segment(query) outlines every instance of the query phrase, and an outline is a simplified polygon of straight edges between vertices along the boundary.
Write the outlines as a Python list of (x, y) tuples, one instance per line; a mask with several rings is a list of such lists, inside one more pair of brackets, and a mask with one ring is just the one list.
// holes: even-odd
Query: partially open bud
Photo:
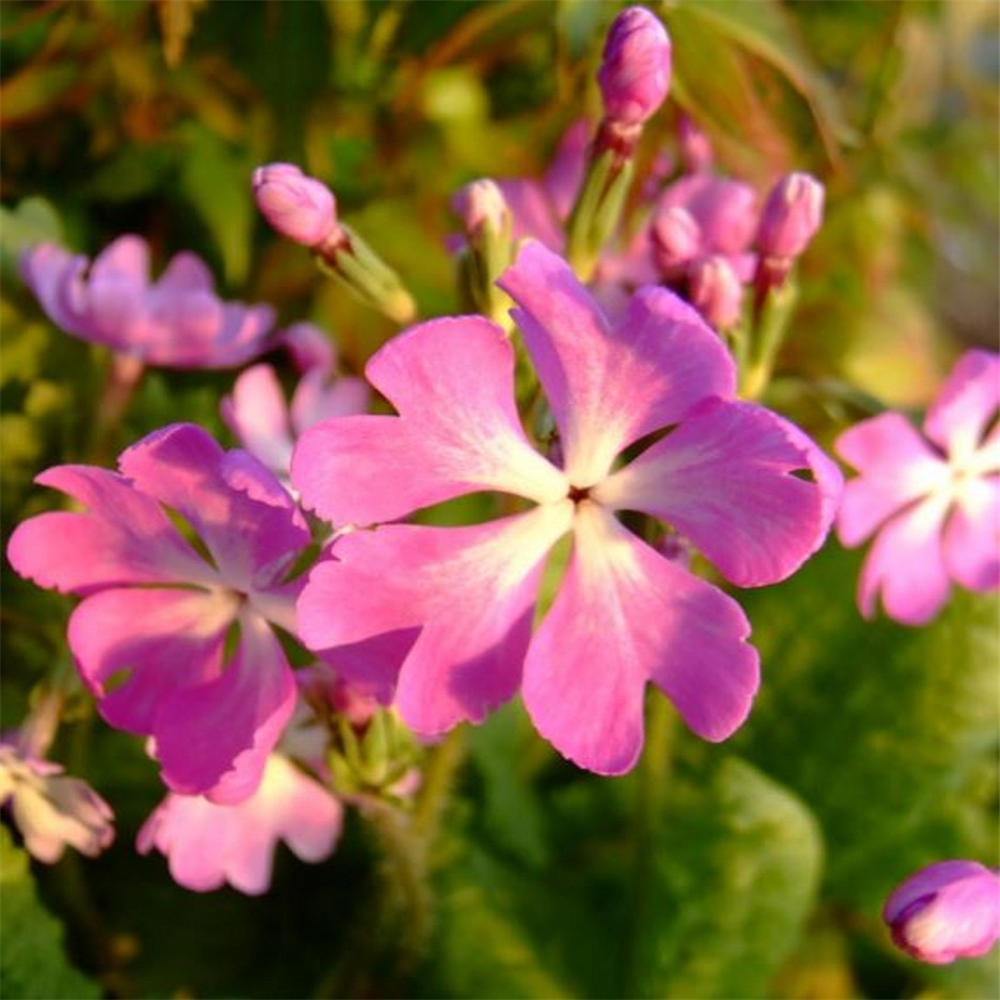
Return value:
[(654, 256), (657, 266), (667, 280), (674, 280), (681, 276), (686, 264), (701, 254), (703, 247), (703, 234), (698, 222), (686, 208), (679, 206), (671, 206), (657, 212), (651, 224), (650, 237)]
[(699, 260), (692, 264), (688, 275), (690, 300), (710, 325), (720, 330), (730, 329), (737, 324), (741, 314), (743, 287), (737, 274), (726, 258), (714, 255)]
[(663, 104), (669, 88), (671, 75), (671, 45), (666, 30), (658, 18), (647, 9), (637, 6), (627, 8), (617, 16), (608, 33), (597, 78), (602, 92), (605, 118), (619, 125), (641, 125)]
[(884, 906), (883, 917), (890, 928), (893, 940), (899, 947), (918, 960), (932, 964), (947, 964), (958, 958), (983, 956), (1000, 936), (1000, 878), (996, 872), (976, 862), (961, 860), (951, 860), (933, 864), (921, 870), (902, 883), (892, 894)]
[(315, 247), (327, 241), (338, 229), (335, 196), (324, 184), (306, 175), (295, 164), (277, 163), (257, 168), (253, 173), (252, 184), (257, 206), (268, 222), (279, 234), (308, 247)]
[(472, 239), (486, 227), (497, 233), (502, 232), (506, 226), (510, 226), (510, 212), (503, 194), (496, 182), (490, 179), (480, 179), (467, 184), (456, 193), (452, 201), (452, 207), (462, 221), (465, 232)]
[(785, 259), (795, 258), (801, 254), (818, 230), (822, 220), (824, 197), (824, 186), (810, 175), (803, 173), (792, 173), (783, 177), (772, 190), (765, 206), (758, 235), (758, 246), (763, 256)]

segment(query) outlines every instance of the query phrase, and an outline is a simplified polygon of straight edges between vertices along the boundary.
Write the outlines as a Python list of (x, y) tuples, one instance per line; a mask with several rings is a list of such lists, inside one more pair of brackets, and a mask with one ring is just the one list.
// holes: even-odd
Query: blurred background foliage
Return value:
[[(923, 631), (861, 622), (852, 600), (860, 557), (832, 544), (789, 583), (744, 595), (764, 665), (764, 687), (752, 719), (732, 743), (712, 748), (675, 731), (672, 748), (652, 745), (636, 774), (601, 780), (569, 767), (532, 733), (517, 704), (467, 734), (466, 760), (431, 858), (433, 908), (427, 928), (390, 904), (377, 844), (354, 820), (332, 861), (314, 868), (281, 853), (271, 894), (250, 900), (227, 889), (200, 897), (174, 886), (160, 857), (138, 858), (133, 836), (161, 793), (138, 742), (99, 725), (83, 696), (59, 739), (60, 759), (95, 785), (117, 810), (118, 842), (94, 863), (70, 855), (52, 868), (31, 864), (4, 833), (2, 994), (9, 997), (245, 996), (975, 998), (997, 995), (996, 957), (932, 969), (894, 953), (877, 915), (886, 893), (917, 866), (948, 855), (997, 863), (997, 602), (959, 594), (939, 621)], [(0, 6), (0, 200), (2, 513), (5, 532), (44, 503), (30, 479), (49, 463), (83, 460), (107, 354), (52, 328), (17, 279), (16, 259), (23, 246), (52, 237), (89, 256), (124, 231), (145, 234), (160, 265), (181, 248), (204, 255), (227, 297), (274, 303), (284, 323), (310, 317), (332, 333), (351, 371), (394, 331), (389, 322), (320, 279), (303, 249), (275, 238), (255, 213), (248, 179), (256, 164), (292, 160), (336, 190), (341, 213), (404, 277), (426, 317), (458, 308), (445, 236), (456, 227), (447, 203), (460, 184), (480, 176), (540, 175), (564, 127), (600, 107), (594, 80), (603, 33), (621, 5), (581, 0), (297, 0), (5, 0)], [(770, 400), (826, 440), (874, 401), (918, 411), (961, 348), (996, 344), (998, 315), (1000, 6), (993, 0), (756, 0), (680, 0), (654, 4), (674, 39), (672, 103), (648, 126), (642, 156), (673, 150), (677, 111), (686, 111), (714, 140), (719, 167), (766, 190), (783, 171), (806, 168), (827, 184), (827, 221), (800, 266), (802, 295)], [(63, 633), (70, 602), (15, 579), (4, 567), (3, 725), (20, 720), (32, 685), (67, 662)], [(226, 439), (216, 407), (233, 374), (151, 371), (119, 435), (122, 446), (171, 419), (197, 420)]]

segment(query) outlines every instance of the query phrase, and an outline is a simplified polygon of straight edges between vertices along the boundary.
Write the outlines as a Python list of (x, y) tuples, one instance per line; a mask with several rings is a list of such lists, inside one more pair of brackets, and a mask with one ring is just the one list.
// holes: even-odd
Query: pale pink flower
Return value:
[(320, 862), (331, 855), (342, 831), (343, 805), (326, 789), (283, 756), (276, 753), (267, 758), (258, 788), (248, 797), (234, 805), (218, 804), (204, 797), (169, 793), (139, 830), (136, 848), (145, 855), (155, 848), (167, 858), (171, 875), (178, 884), (199, 893), (220, 888), (227, 883), (242, 893), (253, 895), (264, 894), (270, 886), (274, 857), (279, 841), (284, 841), (297, 857), (306, 862)]
[(215, 295), (213, 277), (201, 259), (187, 251), (177, 254), (157, 281), (150, 282), (149, 244), (139, 236), (125, 235), (111, 243), (91, 262), (52, 243), (38, 244), (25, 251), (20, 260), (22, 277), (50, 319), (67, 333), (97, 343), (150, 365), (187, 369), (211, 369), (236, 367), (268, 350), (275, 313), (268, 305), (247, 306), (238, 302), (224, 302)]
[[(753, 586), (777, 582), (790, 574), (824, 541), (840, 491), (840, 472), (801, 431), (767, 409), (735, 400), (735, 365), (719, 339), (690, 307), (664, 288), (641, 288), (620, 321), (612, 326), (561, 258), (530, 240), (499, 284), (519, 306), (513, 313), (551, 405), (563, 457), (559, 467), (532, 448), (520, 424), (513, 395), (514, 349), (499, 327), (480, 317), (441, 318), (416, 326), (385, 345), (367, 366), (368, 379), (397, 409), (399, 416), (348, 416), (316, 425), (302, 436), (293, 459), (292, 478), (305, 503), (338, 526), (393, 522), (414, 510), (472, 492), (497, 490), (530, 500), (533, 508), (490, 523), (451, 528), (396, 524), (345, 533), (311, 574), (298, 604), (299, 636), (351, 679), (360, 678), (395, 700), (404, 721), (419, 734), (439, 733), (464, 720), (478, 721), (520, 689), (535, 726), (564, 755), (597, 773), (618, 774), (632, 767), (642, 747), (644, 689), (650, 681), (668, 695), (693, 731), (710, 740), (724, 740), (745, 720), (758, 684), (758, 654), (746, 642), (750, 626), (736, 601), (641, 541), (616, 518), (617, 511), (639, 511), (666, 521), (695, 544), (733, 584)], [(552, 545), (569, 533), (574, 547), (554, 603), (534, 636), (532, 626), (542, 572)], [(674, 429), (621, 469), (615, 464), (624, 449), (657, 430)]]
[(979, 957), (987, 953), (1000, 936), (1000, 879), (997, 872), (973, 861), (951, 860), (932, 864), (912, 875), (895, 890), (885, 904), (883, 916), (891, 931), (893, 940), (899, 947), (918, 960), (932, 964), (947, 964), (959, 958)]
[(875, 534), (875, 541), (865, 561), (859, 582), (858, 601), (863, 615), (872, 617), (879, 597), (886, 614), (901, 623), (918, 626), (933, 620), (947, 602), (952, 582), (974, 591), (991, 591), (1000, 586), (1000, 426), (996, 423), (1000, 406), (1000, 355), (982, 350), (970, 350), (961, 357), (928, 412), (921, 433), (900, 413), (888, 412), (855, 425), (840, 436), (835, 445), (836, 452), (860, 473), (847, 484), (836, 523), (841, 543), (853, 548)]
[[(121, 454), (118, 473), (85, 465), (60, 465), (41, 474), (36, 481), (71, 495), (86, 510), (43, 513), (20, 524), (10, 539), (7, 556), (16, 571), (43, 586), (84, 597), (70, 618), (68, 640), (83, 679), (99, 702), (99, 711), (112, 726), (150, 737), (167, 786), (178, 793), (208, 795), (218, 802), (234, 802), (250, 794), (293, 709), (296, 695), (294, 678), (272, 624), (292, 631), (294, 602), (301, 584), (286, 577), (311, 537), (299, 510), (273, 475), (244, 451), (225, 451), (200, 427), (177, 423), (151, 434)], [(171, 512), (184, 520), (198, 537), (206, 555), (200, 554), (171, 521)], [(238, 625), (238, 641), (227, 656), (227, 636)]]

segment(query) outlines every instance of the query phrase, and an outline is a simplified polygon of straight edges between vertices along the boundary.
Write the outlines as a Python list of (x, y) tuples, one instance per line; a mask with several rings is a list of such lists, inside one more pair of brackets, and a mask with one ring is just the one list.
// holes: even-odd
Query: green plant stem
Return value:
[(642, 967), (643, 955), (641, 946), (653, 901), (655, 854), (663, 821), (667, 787), (672, 767), (672, 756), (676, 730), (677, 714), (667, 699), (658, 692), (653, 692), (648, 705), (645, 749), (639, 766), (636, 802), (630, 921), (625, 942), (625, 996), (642, 997)]

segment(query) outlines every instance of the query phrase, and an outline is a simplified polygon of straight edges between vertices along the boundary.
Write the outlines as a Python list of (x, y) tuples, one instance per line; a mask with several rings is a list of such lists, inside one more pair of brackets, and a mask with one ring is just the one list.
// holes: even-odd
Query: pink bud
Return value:
[(818, 230), (822, 220), (824, 197), (824, 186), (806, 173), (792, 173), (783, 177), (772, 190), (766, 203), (758, 235), (758, 243), (762, 254), (771, 257), (790, 259), (800, 255)]
[(335, 196), (324, 184), (306, 175), (294, 164), (277, 163), (257, 168), (253, 173), (252, 184), (257, 206), (272, 227), (283, 236), (309, 247), (314, 247), (327, 241), (338, 229)]
[(703, 249), (703, 236), (701, 228), (697, 221), (687, 209), (681, 206), (670, 206), (657, 212), (653, 220), (650, 233), (654, 256), (657, 265), (664, 274), (669, 276), (680, 266), (700, 255)]
[(457, 191), (452, 200), (452, 209), (461, 218), (465, 232), (471, 236), (477, 233), (487, 224), (496, 233), (501, 232), (510, 216), (510, 210), (499, 186), (492, 179), (480, 179), (466, 185)]
[(906, 880), (892, 894), (884, 906), (883, 916), (890, 928), (894, 942), (913, 957), (930, 964), (946, 964), (962, 957), (977, 957), (986, 953), (1000, 936), (1000, 880), (996, 872), (976, 862), (959, 860), (950, 860), (929, 865)]
[(602, 93), (606, 120), (628, 126), (641, 125), (661, 106), (668, 92), (671, 74), (671, 45), (666, 30), (658, 18), (644, 7), (629, 7), (622, 11), (612, 24), (606, 39), (601, 65), (597, 77)]
[(727, 329), (735, 325), (740, 317), (742, 303), (743, 287), (734, 269), (724, 257), (713, 255), (699, 260), (692, 265), (689, 274), (689, 292), (691, 301), (708, 323), (718, 329)]
[(712, 143), (708, 135), (697, 126), (688, 115), (682, 114), (679, 119), (678, 126), (678, 134), (681, 156), (687, 173), (695, 174), (705, 172), (711, 167), (714, 157), (714, 153)]

